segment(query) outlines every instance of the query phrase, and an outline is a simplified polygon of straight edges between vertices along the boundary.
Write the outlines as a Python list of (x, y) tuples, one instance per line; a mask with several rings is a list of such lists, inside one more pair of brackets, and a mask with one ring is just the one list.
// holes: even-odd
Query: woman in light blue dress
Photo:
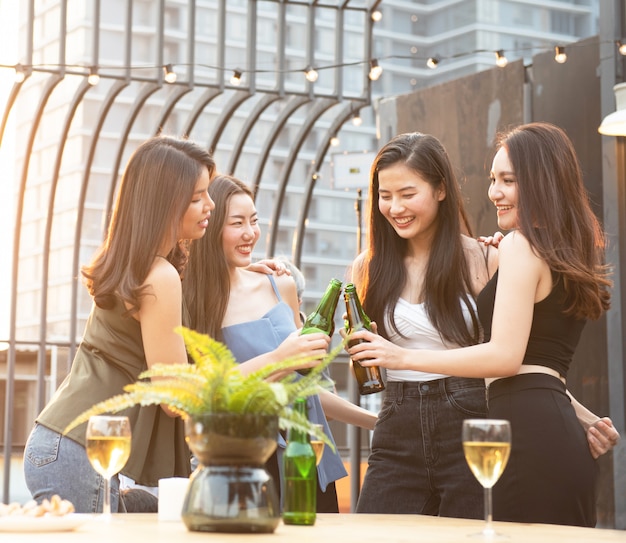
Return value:
[[(260, 236), (257, 214), (252, 193), (243, 182), (228, 176), (216, 176), (210, 187), (210, 193), (216, 204), (206, 236), (206, 243), (197, 244), (192, 248), (184, 282), (185, 303), (189, 319), (188, 325), (227, 344), (240, 364), (242, 372), (249, 373), (269, 363), (300, 355), (322, 358), (327, 354), (330, 339), (323, 333), (299, 335), (300, 317), (295, 281), (287, 275), (272, 276), (245, 269), (250, 265), (253, 249)], [(332, 440), (332, 434), (327, 421), (327, 416), (372, 430), (377, 416), (327, 391), (322, 391), (320, 395), (309, 397), (308, 402), (309, 417), (312, 422), (322, 424), (327, 435)], [(347, 475), (339, 453), (327, 447), (318, 468), (318, 512), (339, 512), (334, 482)], [(270, 460), (269, 470), (277, 477), (284, 441), (281, 436), (277, 456)], [(301, 365), (307, 368), (316, 365), (315, 361)]]

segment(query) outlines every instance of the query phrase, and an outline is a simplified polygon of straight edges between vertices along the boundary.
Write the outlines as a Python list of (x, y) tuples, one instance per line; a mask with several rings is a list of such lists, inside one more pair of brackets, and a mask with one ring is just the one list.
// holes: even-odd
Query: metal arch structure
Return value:
[[(70, 103), (65, 119), (60, 132), (60, 137), (51, 180), (48, 207), (48, 214), (46, 218), (43, 247), (41, 281), (43, 286), (49, 284), (49, 261), (55, 204), (63, 154), (72, 121), (84, 96), (92, 86), (84, 79), (79, 85), (74, 97)], [(42, 296), (40, 304), (40, 335), (39, 340), (40, 346), (45, 345), (47, 336), (46, 322), (47, 318), (48, 296)], [(45, 368), (45, 351), (40, 348), (38, 355), (38, 367)], [(44, 409), (44, 397), (39, 393), (38, 398), (38, 410)]]
[[(103, 103), (94, 128), (87, 156), (78, 199), (76, 226), (74, 237), (72, 268), (72, 278), (70, 312), (70, 328), (69, 337), (74, 338), (77, 334), (78, 292), (80, 265), (80, 248), (85, 204), (90, 173), (94, 158), (99, 135), (103, 127), (106, 117), (116, 98), (128, 85), (129, 81), (116, 81), (111, 87)], [(76, 350), (76, 345), (71, 343), (68, 359), (72, 360)]]
[[(8, 371), (12, 373), (11, 361), (15, 360), (14, 355), (11, 351), (11, 346), (15, 344), (16, 331), (15, 322), (17, 315), (17, 287), (19, 272), (19, 262), (15, 248), (19, 246), (21, 234), (21, 221), (23, 213), (25, 193), (29, 168), (29, 161), (25, 159), (21, 177), (16, 214), (14, 244), (14, 254), (12, 264), (12, 279), (9, 338), (9, 362)], [(50, 77), (46, 85), (36, 109), (35, 120), (32, 125), (26, 145), (27, 157), (32, 151), (38, 127), (41, 121), (44, 109), (54, 89), (64, 78), (60, 75)], [(40, 399), (44, 393), (43, 386), (44, 368), (40, 358), (37, 369), (38, 375), (42, 380), (38, 387), (37, 404), (40, 405)], [(5, 426), (5, 440), (9, 440), (11, 436), (11, 426)], [(7, 413), (9, 409), (9, 402), (13, 400), (7, 392)], [(47, 285), (43, 285), (42, 297), (47, 295)]]
[(263, 170), (271, 152), (272, 148), (280, 133), (283, 127), (297, 110), (302, 106), (310, 102), (309, 98), (305, 96), (292, 96), (287, 102), (280, 114), (275, 121), (271, 131), (262, 149), (257, 166), (253, 175), (253, 195), (257, 193), (261, 180)]
[[(119, 12), (121, 32), (120, 57), (110, 66), (111, 51), (104, 57), (100, 52), (106, 32), (110, 32), (111, 21), (100, 16), (110, 6), (100, 0), (87, 0), (86, 16), (92, 32), (87, 63), (77, 51), (68, 51), (69, 0), (57, 0), (55, 15), (59, 38), (54, 45), (37, 43), (34, 29), (41, 5), (34, 0), (22, 3), (26, 10), (25, 25), (21, 30), (19, 66), (24, 72), (25, 80), (14, 85), (3, 107), (0, 123), (0, 145), (5, 138), (10, 120), (22, 121), (26, 129), (17, 149), (23, 162), (17, 185), (11, 273), (11, 292), (4, 415), (4, 459), (3, 502), (9, 502), (11, 448), (13, 439), (15, 385), (18, 345), (34, 346), (37, 351), (37, 407), (42, 408), (46, 395), (46, 356), (51, 347), (68, 348), (68, 367), (78, 342), (78, 294), (80, 251), (84, 235), (88, 193), (96, 173), (110, 179), (102, 204), (102, 217), (109, 218), (115, 196), (123, 157), (134, 139), (150, 136), (136, 126), (138, 117), (149, 114), (147, 106), (160, 104), (159, 113), (152, 118), (153, 134), (159, 133), (175, 112), (183, 121), (180, 135), (208, 142), (211, 149), (218, 150), (235, 114), (245, 119), (235, 136), (227, 171), (234, 174), (252, 131), (262, 122), (266, 123), (268, 107), (276, 106), (278, 112), (257, 156), (252, 181), (256, 194), (266, 165), (282, 130), (305, 105), (310, 110), (291, 147), (289, 160), (281, 176), (279, 202), (283, 201), (293, 166), (310, 131), (320, 130), (319, 120), (345, 101), (365, 108), (371, 101), (368, 73), (372, 46), (372, 15), (382, 0), (248, 0), (246, 23), (245, 85), (236, 86), (227, 82), (235, 66), (229, 66), (227, 19), (233, 7), (227, 0), (177, 2), (174, 7), (187, 10), (185, 37), (166, 26), (165, 10), (173, 8), (165, 0), (150, 5), (156, 11), (153, 54), (156, 62), (146, 77), (145, 66), (133, 67), (135, 17), (137, 4), (127, 0)], [(50, 259), (54, 246), (56, 204), (64, 163), (71, 159), (66, 141), (81, 136), (86, 154), (75, 192), (76, 218), (67, 283), (70, 287), (68, 337), (50, 337), (49, 293)], [(35, 145), (45, 129), (47, 139), (52, 132), (56, 141), (52, 175), (43, 181), (50, 192), (42, 228), (41, 264), (36, 292), (40, 305), (35, 338), (17, 330), (20, 286), (20, 268), (26, 245), (23, 228), (30, 212), (25, 196), (35, 182), (42, 183), (31, 167), (39, 159)], [(319, 10), (334, 10), (336, 36), (332, 90), (308, 82), (302, 91), (288, 76), (309, 64), (324, 69), (315, 47), (316, 16)], [(344, 69), (349, 63), (344, 56), (343, 38), (345, 15), (350, 11), (363, 16), (362, 89), (355, 94), (344, 90)], [(257, 24), (263, 9), (275, 11), (274, 80), (271, 86), (257, 77), (259, 69)], [(209, 77), (201, 70), (207, 66), (198, 63), (198, 11), (208, 6), (214, 9), (218, 23), (215, 39), (215, 66), (210, 66), (217, 75)], [(287, 29), (292, 11), (305, 12), (307, 38), (303, 55), (288, 52)], [(96, 162), (96, 149), (105, 136), (106, 123), (114, 127), (116, 147), (106, 168)], [(211, 106), (220, 95), (227, 100), (208, 135), (195, 128), (201, 116), (216, 116)], [(86, 78), (93, 69), (110, 85), (103, 98), (97, 98)], [(80, 107), (99, 101), (99, 111), (87, 126), (77, 127)], [(171, 61), (178, 67), (179, 79), (164, 99), (164, 91), (170, 84), (164, 81), (163, 66)], [(49, 121), (53, 104), (63, 103), (68, 111), (57, 127)], [(348, 118), (341, 107), (328, 132), (335, 133)], [(36, 64), (57, 46), (57, 64)], [(324, 159), (329, 143), (322, 141), (315, 153), (317, 162)], [(300, 216), (307, 213), (314, 186), (309, 186)], [(172, 39), (184, 43), (173, 59), (169, 58)], [(280, 221), (280, 202), (272, 222), (273, 241)], [(302, 239), (306, 221), (300, 220), (294, 238)], [(249, 99), (261, 95), (247, 113)], [(28, 125), (20, 116), (28, 110)], [(122, 107), (130, 93), (131, 105)], [(64, 95), (76, 83), (64, 103)], [(38, 94), (38, 101), (31, 100), (34, 93)]]
[(225, 129), (227, 124), (241, 104), (254, 95), (247, 91), (243, 90), (234, 92), (229, 99), (227, 104), (222, 109), (222, 111), (216, 121), (215, 126), (208, 143), (207, 147), (210, 151), (215, 149)]
[(111, 179), (109, 195), (107, 203), (105, 216), (109, 217), (112, 209), (124, 150), (134, 122), (139, 114), (142, 107), (151, 95), (162, 89), (162, 85), (158, 82), (145, 84), (137, 96), (134, 104), (129, 115), (126, 120), (123, 128), (120, 132), (120, 141), (117, 152), (115, 156), (114, 165), (111, 171)]
[(193, 90), (193, 87), (191, 86), (177, 88), (164, 105), (161, 112), (159, 119), (156, 124), (157, 128), (154, 132), (155, 135), (162, 133), (163, 128), (167, 120), (177, 104), (184, 96)]
[(253, 109), (249, 114), (243, 126), (240, 131), (238, 139), (232, 151), (231, 151), (227, 169), (227, 173), (233, 175), (243, 148), (249, 134), (264, 111), (273, 103), (280, 99), (280, 95), (272, 95), (266, 94), (256, 103)]
[(304, 235), (305, 227), (312, 197), (319, 173), (319, 167), (322, 163), (330, 145), (330, 138), (337, 133), (340, 128), (347, 120), (351, 118), (355, 111), (352, 105), (350, 105), (341, 109), (328, 129), (317, 152), (311, 167), (311, 173), (305, 191), (305, 195), (293, 241), (293, 259), (295, 264), (299, 267), (301, 263)]
[(293, 166), (298, 153), (306, 137), (310, 132), (312, 127), (321, 116), (328, 110), (338, 103), (336, 100), (325, 99), (325, 100), (316, 102), (315, 106), (310, 111), (302, 125), (299, 132), (292, 145), (289, 154), (290, 158), (285, 165), (281, 174), (279, 181), (277, 195), (272, 215), (271, 224), (267, 246), (267, 256), (274, 255), (280, 217), (286, 189)]
[(188, 138), (190, 136), (197, 121), (200, 116), (212, 101), (222, 94), (223, 94), (224, 90), (220, 88), (208, 88), (199, 100), (195, 102), (192, 112), (188, 117), (187, 121), (181, 133)]

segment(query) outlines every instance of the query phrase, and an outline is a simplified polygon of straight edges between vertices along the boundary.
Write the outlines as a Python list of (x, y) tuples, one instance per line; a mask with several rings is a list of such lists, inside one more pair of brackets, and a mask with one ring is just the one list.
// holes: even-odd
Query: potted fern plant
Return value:
[[(287, 430), (293, 427), (311, 434), (333, 447), (331, 440), (317, 427), (290, 407), (296, 398), (318, 394), (320, 385), (331, 385), (323, 376), (323, 371), (343, 347), (343, 343), (334, 348), (321, 363), (304, 376), (297, 376), (292, 370), (302, 364), (302, 358), (279, 361), (247, 375), (242, 374), (232, 353), (225, 345), (206, 335), (181, 327), (178, 331), (184, 338), (187, 350), (194, 363), (186, 365), (156, 365), (141, 374), (138, 381), (125, 387), (124, 392), (97, 404), (79, 415), (66, 427), (66, 432), (98, 414), (119, 412), (137, 405), (165, 405), (185, 419), (186, 441), (200, 464), (191, 476), (182, 516), (187, 528), (192, 531), (247, 532), (274, 532), (280, 518), (280, 511), (274, 483), (263, 466), (275, 449), (279, 429)], [(267, 378), (284, 371), (284, 377), (273, 380)]]

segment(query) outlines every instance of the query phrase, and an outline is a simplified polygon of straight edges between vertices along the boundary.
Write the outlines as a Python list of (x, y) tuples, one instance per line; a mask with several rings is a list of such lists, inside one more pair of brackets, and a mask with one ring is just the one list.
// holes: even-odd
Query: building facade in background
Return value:
[[(376, 126), (377, 101), (494, 67), (498, 50), (511, 61), (569, 44), (598, 33), (598, 0), (554, 0), (545, 4), (534, 0), (431, 0), (417, 1), (383, 0), (379, 7), (382, 18), (374, 24), (371, 52), (367, 50), (363, 12), (347, 10), (338, 27), (337, 2), (319, 2), (311, 26), (306, 5), (258, 0), (253, 48), (256, 73), (245, 73), (251, 57), (249, 8), (247, 0), (195, 0), (145, 0), (69, 1), (63, 25), (63, 4), (58, 0), (39, 0), (34, 3), (33, 63), (55, 69), (64, 54), (68, 65), (88, 66), (97, 55), (101, 80), (78, 100), (80, 75), (66, 74), (51, 94), (32, 144), (32, 157), (28, 165), (20, 243), (16, 338), (21, 342), (39, 342), (44, 316), (47, 342), (66, 346), (74, 330), (79, 341), (92, 302), (86, 291), (79, 285), (76, 321), (72, 329), (71, 299), (76, 275), (72, 267), (77, 220), (82, 222), (79, 264), (87, 263), (102, 239), (116, 178), (110, 174), (122, 132), (128, 131), (128, 141), (118, 172), (135, 146), (155, 132), (155, 125), (168, 134), (188, 133), (193, 140), (210, 143), (215, 137), (214, 129), (239, 91), (216, 66), (222, 62), (234, 71), (243, 67), (242, 85), (251, 94), (241, 99), (213, 150), (219, 169), (229, 171), (257, 188), (256, 202), (263, 234), (254, 256), (294, 255), (295, 235), (312, 175), (316, 181), (308, 209), (299, 265), (305, 275), (304, 312), (312, 310), (331, 277), (347, 279), (347, 270), (362, 244), (356, 233), (366, 220), (357, 213), (357, 186), (367, 197), (368, 165), (360, 155), (370, 156), (380, 147)], [(361, 125), (347, 120), (336, 133), (338, 145), (329, 149), (320, 165), (313, 162), (337, 114), (333, 105), (308, 132), (293, 163), (294, 144), (315, 104), (304, 104), (283, 120), (284, 104), (293, 96), (306, 97), (311, 88), (299, 67), (306, 64), (311, 39), (319, 74), (314, 91), (352, 103)], [(38, 104), (50, 80), (39, 72), (28, 79), (16, 111), (17, 141), (16, 173), (25, 171), (24, 154), (32, 124), (32, 104)], [(95, 128), (94, 121), (110, 95), (117, 93), (98, 135), (83, 207), (78, 209), (76, 188), (81, 186)], [(281, 86), (281, 95), (262, 112), (233, 166), (232, 157), (239, 144), (237, 136), (268, 90)], [(15, 404), (33, 412), (15, 419), (32, 421), (37, 408), (33, 404), (36, 382), (31, 369), (21, 375), (18, 368), (16, 393), (22, 400)], [(200, 92), (211, 93), (210, 89), (186, 91), (180, 80), (221, 84), (223, 93), (208, 102), (187, 130)], [(358, 166), (358, 174), (348, 188), (339, 181), (338, 166), (344, 153)], [(58, 129), (75, 103), (77, 111), (65, 137), (63, 160), (57, 163)], [(180, 82), (150, 89), (163, 64), (172, 64)], [(368, 54), (384, 69), (378, 81), (367, 81), (361, 64)], [(70, 363), (55, 362), (55, 373), (47, 375), (46, 397), (53, 391)], [(124, 28), (132, 5), (132, 56), (127, 58)], [(341, 75), (326, 67), (336, 64), (339, 32), (344, 68)], [(189, 65), (188, 35), (194, 24), (193, 66)], [(346, 372), (336, 372), (339, 392), (346, 392)], [(155, 36), (162, 25), (165, 37), (163, 50), (157, 50)], [(278, 217), (274, 216), (282, 181), (287, 181)], [(286, 30), (277, 29), (280, 9), (285, 9)], [(123, 82), (124, 69), (130, 67), (136, 77), (131, 81)], [(19, 446), (28, 429), (15, 432), (13, 442)], [(266, 149), (267, 140), (282, 121), (271, 149)], [(47, 274), (47, 296), (42, 297), (42, 278)], [(367, 398), (368, 406), (376, 410), (378, 398)], [(371, 105), (362, 102), (371, 84)], [(171, 104), (175, 104), (161, 125), (158, 121)], [(93, 40), (95, 24), (101, 29), (98, 43)], [(58, 176), (52, 202), (51, 183)], [(28, 14), (20, 14), (22, 30)], [(414, 129), (420, 131), (420, 120), (415, 118)], [(50, 250), (41, 249), (48, 237)], [(343, 308), (337, 310), (338, 327)], [(52, 210), (54, 221), (46, 222)]]

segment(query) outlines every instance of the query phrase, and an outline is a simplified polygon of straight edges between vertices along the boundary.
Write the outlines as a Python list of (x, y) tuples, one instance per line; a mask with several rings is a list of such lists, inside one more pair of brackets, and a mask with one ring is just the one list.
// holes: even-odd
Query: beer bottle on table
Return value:
[[(283, 511), (282, 516), (284, 524), (307, 525), (314, 525), (316, 518), (317, 474), (316, 457), (308, 433), (291, 427), (288, 433), (287, 445), (283, 455), (284, 486), (283, 493)], [(306, 398), (297, 398), (293, 408), (304, 416), (308, 418)]]
[[(329, 283), (325, 292), (316, 308), (306, 319), (301, 331), (302, 334), (321, 332), (326, 334), (331, 337), (335, 331), (334, 315), (341, 292), (342, 282), (337, 279), (333, 278)], [(311, 369), (305, 368), (297, 371), (302, 374), (307, 374)]]
[[(350, 334), (364, 328), (371, 331), (371, 322), (369, 318), (365, 313), (362, 307), (354, 284), (348, 283), (345, 287), (344, 294), (347, 316), (345, 323), (347, 333)], [(363, 367), (358, 361), (351, 360), (352, 369), (358, 384), (359, 393), (363, 395), (375, 393), (385, 390), (385, 386), (381, 374), (380, 368), (376, 366)], [(364, 341), (358, 338), (357, 340), (348, 340), (349, 347)]]

